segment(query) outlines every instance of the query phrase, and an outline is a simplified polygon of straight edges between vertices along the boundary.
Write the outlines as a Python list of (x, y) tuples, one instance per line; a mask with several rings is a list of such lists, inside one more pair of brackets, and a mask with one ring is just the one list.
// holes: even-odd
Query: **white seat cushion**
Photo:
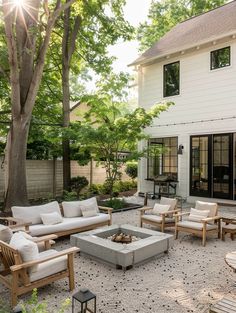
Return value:
[[(143, 215), (143, 219), (144, 217), (146, 221), (147, 220), (154, 222), (161, 223), (162, 221), (162, 217), (157, 215), (147, 214)], [(165, 218), (165, 223), (174, 223), (175, 221), (175, 219), (173, 218)]]
[[(181, 221), (176, 224), (181, 227), (190, 228), (198, 230), (202, 230), (203, 228), (203, 223), (196, 222), (190, 221)], [(210, 230), (217, 229), (217, 225), (215, 225), (207, 224), (206, 227), (207, 230)]]
[(29, 228), (30, 232), (32, 236), (39, 236), (43, 235), (50, 234), (62, 231), (65, 231), (82, 227), (90, 226), (91, 225), (104, 222), (109, 221), (110, 217), (109, 214), (106, 214), (100, 213), (96, 216), (86, 218), (82, 217), (67, 218), (63, 218), (63, 219), (62, 223), (57, 224), (53, 225), (46, 225), (42, 224), (32, 225)]
[(32, 224), (36, 224), (43, 223), (41, 219), (40, 214), (46, 213), (59, 212), (57, 213), (61, 215), (61, 213), (59, 205), (57, 201), (53, 201), (53, 202), (47, 204), (41, 205), (24, 207), (14, 206), (11, 208), (13, 216), (13, 217), (21, 219), (25, 221), (26, 222), (31, 222)]
[[(34, 272), (30, 274), (30, 281), (32, 282), (57, 273), (67, 269), (67, 257), (66, 255), (54, 259), (49, 261), (47, 261), (38, 265), (37, 271)], [(42, 258), (49, 256), (56, 255), (57, 251), (52, 249), (39, 253), (39, 259)]]
[(173, 198), (171, 198), (161, 197), (160, 204), (166, 205), (170, 205), (170, 209), (168, 210), (175, 210), (176, 208), (177, 203), (177, 199)]

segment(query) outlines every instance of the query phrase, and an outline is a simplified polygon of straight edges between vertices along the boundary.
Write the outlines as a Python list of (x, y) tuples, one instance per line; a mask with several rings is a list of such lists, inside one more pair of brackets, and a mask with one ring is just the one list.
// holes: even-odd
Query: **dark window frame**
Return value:
[[(176, 61), (171, 63), (165, 64), (163, 66), (163, 96), (164, 98), (177, 96), (180, 95), (180, 61)], [(166, 92), (166, 73), (165, 68), (174, 64), (179, 64), (178, 82), (178, 92), (177, 94), (167, 95)]]
[[(161, 142), (156, 142), (156, 144), (164, 145), (164, 140), (168, 140), (170, 144), (167, 148), (176, 147), (176, 156), (171, 154), (171, 152), (168, 152), (168, 156), (166, 155), (166, 157), (170, 158), (174, 156), (175, 157), (177, 162), (176, 167), (177, 171), (176, 172), (176, 180), (178, 180), (178, 152), (177, 154), (178, 148), (178, 136), (173, 136), (169, 137), (162, 137), (150, 138), (148, 141), (148, 147), (150, 147), (152, 143), (151, 144), (152, 139), (153, 141), (156, 140)], [(150, 174), (150, 157), (148, 154), (147, 161), (147, 180), (153, 180), (153, 179)], [(162, 163), (162, 170), (161, 168), (162, 174), (162, 175), (166, 175), (165, 171), (163, 170), (167, 167), (165, 166), (164, 165), (164, 155), (166, 154), (164, 154), (160, 155), (160, 157), (162, 160), (161, 165)], [(176, 141), (176, 145), (172, 145), (170, 140), (174, 138)], [(175, 166), (170, 166), (169, 167), (170, 170), (173, 167), (175, 168)], [(169, 172), (170, 175), (173, 175), (173, 172)], [(162, 173), (164, 172), (165, 174)]]
[[(215, 70), (231, 66), (231, 46), (226, 46), (228, 47), (225, 47), (211, 51), (210, 54), (210, 70), (214, 71)], [(224, 49), (229, 49), (229, 64), (222, 66), (214, 68), (213, 65), (213, 54), (216, 52), (223, 50), (226, 50)]]

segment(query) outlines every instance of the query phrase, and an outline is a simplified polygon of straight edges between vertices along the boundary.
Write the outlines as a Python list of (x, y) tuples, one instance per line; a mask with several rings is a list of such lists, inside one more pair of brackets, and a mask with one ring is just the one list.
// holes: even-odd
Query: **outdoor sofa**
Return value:
[(55, 234), (59, 237), (88, 230), (107, 225), (111, 225), (112, 221), (112, 209), (110, 208), (98, 206), (96, 197), (95, 197), (81, 201), (76, 201), (62, 202), (59, 206), (59, 202), (55, 201), (43, 205), (31, 206), (14, 206), (11, 208), (13, 217), (22, 221), (32, 223), (29, 226), (29, 231), (32, 236), (41, 236), (51, 234)]

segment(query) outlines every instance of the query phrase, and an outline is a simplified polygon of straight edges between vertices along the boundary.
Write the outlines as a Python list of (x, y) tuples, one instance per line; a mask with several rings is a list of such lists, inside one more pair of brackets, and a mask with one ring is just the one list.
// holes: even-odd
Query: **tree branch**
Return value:
[(81, 16), (77, 16), (75, 20), (74, 27), (71, 34), (70, 44), (68, 50), (69, 64), (71, 60), (71, 58), (75, 50), (76, 43), (76, 39), (80, 28), (82, 23), (82, 19)]

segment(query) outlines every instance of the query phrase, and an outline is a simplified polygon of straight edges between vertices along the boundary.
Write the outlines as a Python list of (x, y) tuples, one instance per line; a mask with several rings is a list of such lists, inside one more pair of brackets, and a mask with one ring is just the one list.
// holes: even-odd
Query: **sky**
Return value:
[[(138, 42), (135, 40), (128, 42), (121, 42), (109, 48), (109, 53), (117, 57), (117, 61), (114, 62), (114, 69), (116, 72), (123, 71), (132, 71), (126, 66), (137, 58), (139, 54), (138, 49)], [(151, 4), (151, 0), (128, 0), (124, 8), (124, 13), (125, 19), (129, 21), (132, 26), (137, 27), (140, 23), (145, 21), (147, 19), (149, 8)]]

